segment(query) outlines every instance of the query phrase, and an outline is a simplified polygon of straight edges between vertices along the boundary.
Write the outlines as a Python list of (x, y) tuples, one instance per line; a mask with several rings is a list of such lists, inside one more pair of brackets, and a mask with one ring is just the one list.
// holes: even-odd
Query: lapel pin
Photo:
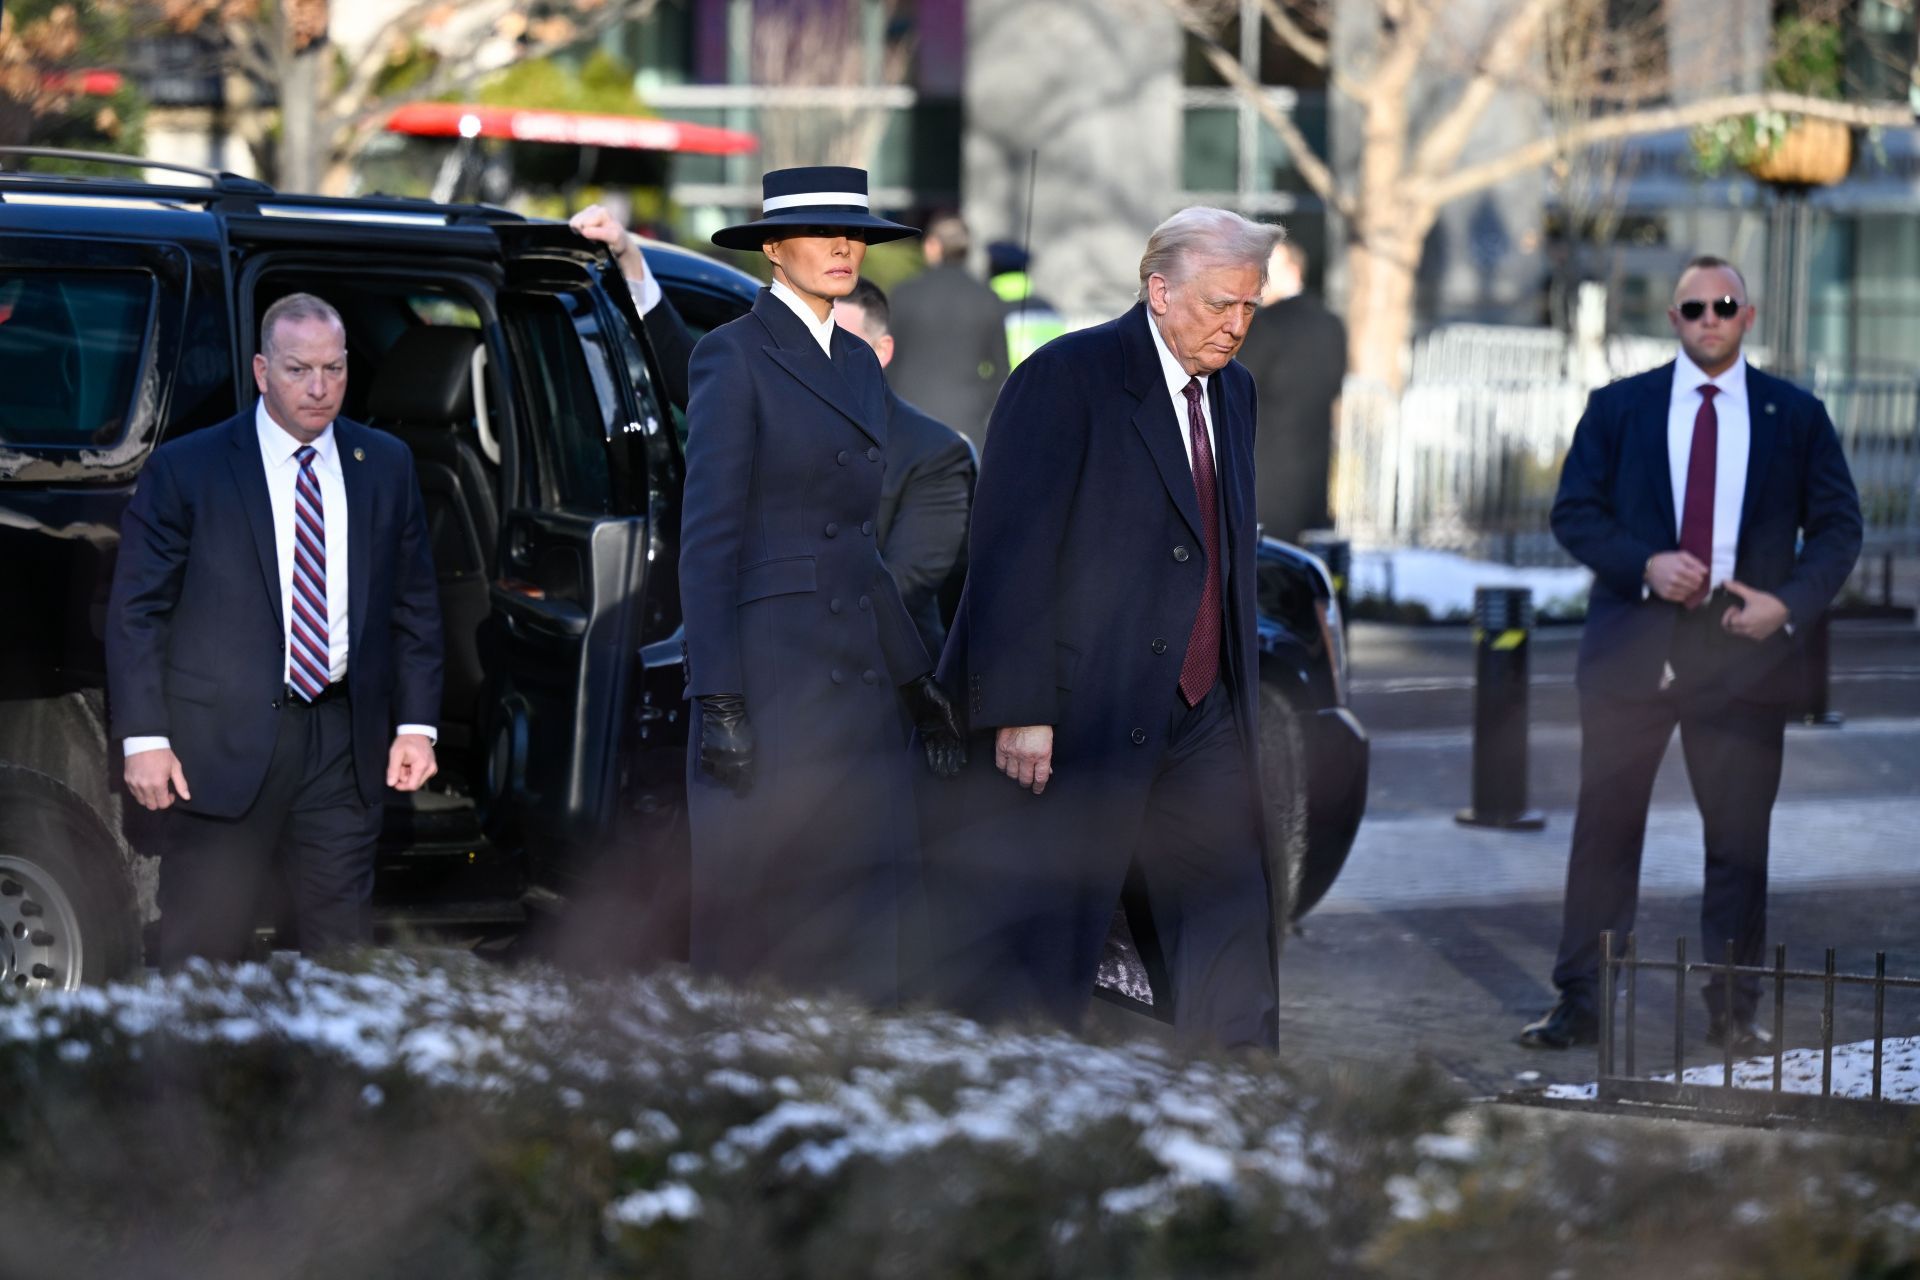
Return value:
[[(356, 447), (353, 451), (353, 456), (356, 461), (364, 461), (365, 456), (364, 449)], [(1770, 404), (1768, 408), (1769, 413), (1773, 410)]]
[(1776, 405), (1772, 402), (1767, 402), (1764, 407), (1764, 412), (1771, 415), (1776, 413)]

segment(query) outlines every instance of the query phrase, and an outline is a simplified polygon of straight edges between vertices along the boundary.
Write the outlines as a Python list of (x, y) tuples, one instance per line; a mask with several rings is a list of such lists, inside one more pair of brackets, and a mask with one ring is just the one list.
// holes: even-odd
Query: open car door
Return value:
[[(490, 697), (485, 812), (490, 837), (526, 849), (535, 883), (564, 885), (607, 840), (621, 812), (656, 812), (676, 783), (685, 738), (675, 668), (671, 703), (647, 690), (640, 650), (668, 647), (678, 625), (677, 546), (680, 456), (633, 306), (624, 286), (603, 288), (604, 256), (561, 224), (498, 224), (506, 259), (506, 283), (498, 298), (511, 445), (503, 450), (501, 537), (483, 658)], [(670, 759), (672, 777), (644, 778), (635, 752), (645, 752), (656, 775)]]

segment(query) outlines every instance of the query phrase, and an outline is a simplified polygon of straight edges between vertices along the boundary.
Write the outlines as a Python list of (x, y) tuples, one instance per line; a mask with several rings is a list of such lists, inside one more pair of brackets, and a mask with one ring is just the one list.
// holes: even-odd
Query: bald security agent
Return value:
[(243, 957), (275, 865), (288, 883), (302, 950), (325, 950), (367, 942), (377, 842), (388, 788), (415, 792), (432, 777), (442, 681), (442, 624), (424, 509), (410, 453), (401, 441), (339, 416), (347, 379), (345, 333), (338, 312), (316, 296), (294, 293), (267, 308), (254, 369), (261, 400), (236, 418), (164, 444), (148, 459), (126, 513), (109, 606), (106, 644), (112, 737), (123, 744), (128, 792), (149, 810), (165, 810), (160, 876), (159, 961), (169, 969), (194, 956), (229, 962)]

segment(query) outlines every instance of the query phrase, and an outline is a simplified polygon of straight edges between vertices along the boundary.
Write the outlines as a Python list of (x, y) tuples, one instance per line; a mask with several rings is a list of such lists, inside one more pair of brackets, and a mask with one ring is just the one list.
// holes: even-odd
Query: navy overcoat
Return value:
[[(1144, 304), (1118, 319), (1052, 340), (1014, 370), (995, 405), (973, 511), (967, 584), (942, 658), (942, 684), (963, 692), (972, 734), (968, 761), (929, 865), (929, 893), (935, 920), (934, 984), (968, 1010), (990, 1015), (1037, 1007), (1066, 1022), (1083, 1012), (1139, 835), (1150, 782), (1168, 747), (1169, 714), (1206, 576), (1206, 553), (1186, 438), (1162, 372)], [(1225, 527), (1225, 667), (1252, 777), (1257, 779), (1255, 554), (1252, 451), (1255, 397), (1250, 373), (1231, 362), (1208, 382)], [(993, 731), (1000, 726), (1054, 725), (1053, 778), (1039, 797), (1021, 789), (994, 767)], [(1258, 831), (1262, 807), (1251, 793), (1246, 800)]]
[(680, 568), (690, 695), (743, 694), (757, 747), (751, 787), (739, 795), (700, 771), (698, 710), (689, 735), (689, 799), (692, 845), (691, 959), (697, 967), (734, 978), (760, 972), (792, 986), (841, 988), (882, 1004), (898, 999), (902, 918), (921, 901), (910, 726), (896, 689), (932, 666), (878, 552), (875, 520), (886, 457), (886, 383), (868, 345), (836, 327), (830, 360), (798, 318), (768, 290), (760, 292), (750, 313), (708, 333), (696, 346), (690, 370), (689, 429)]
[[(1667, 438), (1675, 364), (1671, 363), (1595, 390), (1574, 434), (1551, 515), (1552, 528), (1561, 545), (1596, 574), (1579, 651), (1577, 680), (1582, 692), (1623, 696), (1656, 691), (1683, 606), (1648, 596), (1642, 585), (1648, 558), (1679, 546)], [(1844, 584), (1861, 550), (1863, 530), (1860, 504), (1839, 439), (1821, 401), (1799, 387), (1748, 365), (1746, 374), (1751, 439), (1734, 574), (1744, 584), (1775, 594), (1789, 609), (1791, 626), (1758, 643), (1738, 641), (1739, 658), (1722, 677), (1727, 692), (1755, 701), (1785, 701), (1799, 694), (1799, 683), (1787, 662)]]

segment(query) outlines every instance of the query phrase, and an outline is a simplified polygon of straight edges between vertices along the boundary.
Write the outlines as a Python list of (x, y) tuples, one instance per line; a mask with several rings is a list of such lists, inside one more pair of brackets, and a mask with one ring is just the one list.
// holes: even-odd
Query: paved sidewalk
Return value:
[[(1573, 814), (1556, 810), (1541, 832), (1501, 832), (1460, 826), (1448, 815), (1397, 816), (1364, 821), (1344, 871), (1313, 915), (1539, 899), (1558, 903), (1563, 891)], [(1920, 797), (1782, 801), (1774, 809), (1769, 873), (1772, 892), (1788, 892), (1796, 888), (1911, 879), (1920, 884)], [(1700, 817), (1692, 807), (1664, 806), (1651, 810), (1641, 874), (1642, 894), (1697, 893), (1702, 880), (1703, 841)]]

